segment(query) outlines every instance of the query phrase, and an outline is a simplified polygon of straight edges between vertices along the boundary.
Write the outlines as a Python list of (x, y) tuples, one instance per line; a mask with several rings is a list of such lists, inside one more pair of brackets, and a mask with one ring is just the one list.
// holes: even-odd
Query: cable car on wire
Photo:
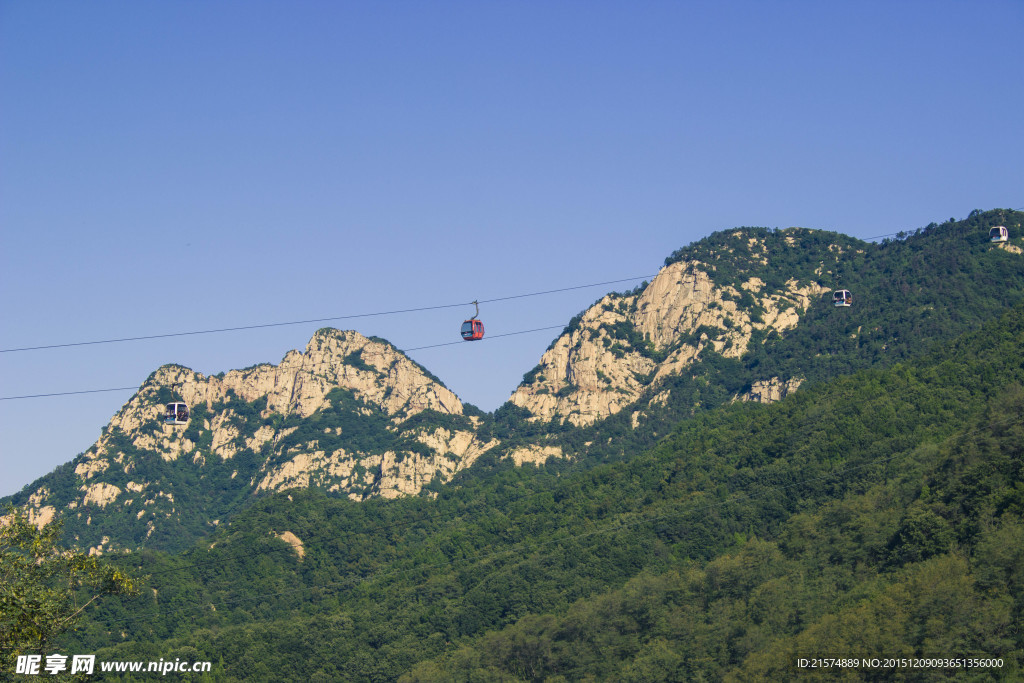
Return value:
[(996, 226), (991, 229), (989, 234), (991, 243), (1007, 242), (1009, 238), (1008, 229), (1004, 226)]
[(844, 290), (836, 290), (833, 295), (833, 303), (835, 307), (851, 307), (853, 299), (851, 292), (848, 290), (842, 289)]
[(165, 424), (178, 425), (184, 425), (188, 424), (189, 416), (188, 404), (181, 402), (173, 402), (166, 404), (166, 411), (164, 420)]
[(473, 341), (482, 339), (484, 335), (484, 325), (477, 317), (479, 313), (478, 301), (473, 301), (474, 305), (476, 309), (473, 318), (463, 321), (461, 329), (461, 335), (464, 341)]

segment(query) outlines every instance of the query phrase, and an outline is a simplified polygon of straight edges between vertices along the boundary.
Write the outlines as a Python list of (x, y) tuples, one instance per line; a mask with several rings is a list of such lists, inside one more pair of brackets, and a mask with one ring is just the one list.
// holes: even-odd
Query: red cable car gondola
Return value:
[(470, 319), (463, 322), (461, 329), (461, 335), (464, 341), (473, 341), (482, 339), (484, 335), (484, 325), (477, 317), (479, 313), (478, 302), (474, 301), (476, 309), (474, 316)]

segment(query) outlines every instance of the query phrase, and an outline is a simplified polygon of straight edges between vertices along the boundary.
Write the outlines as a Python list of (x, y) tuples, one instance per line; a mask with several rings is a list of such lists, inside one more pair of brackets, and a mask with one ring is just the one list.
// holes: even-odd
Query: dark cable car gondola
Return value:
[(1007, 242), (1009, 238), (1008, 233), (1008, 229), (1004, 226), (996, 226), (991, 229), (989, 234), (991, 243)]
[(835, 307), (850, 307), (852, 304), (853, 298), (850, 290), (836, 290), (833, 295), (833, 303)]
[(463, 322), (461, 329), (461, 335), (464, 341), (473, 341), (482, 339), (484, 335), (484, 326), (482, 321), (478, 320), (479, 311), (478, 302), (474, 301), (474, 305), (476, 308), (474, 316), (470, 319)]
[(165, 424), (178, 425), (187, 425), (189, 418), (189, 413), (188, 404), (181, 402), (166, 403), (166, 411), (164, 420)]

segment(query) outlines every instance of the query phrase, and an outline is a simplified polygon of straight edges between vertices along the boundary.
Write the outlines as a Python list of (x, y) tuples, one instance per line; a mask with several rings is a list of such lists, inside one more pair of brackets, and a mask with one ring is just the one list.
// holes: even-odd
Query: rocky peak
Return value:
[(326, 328), (317, 331), (308, 343), (304, 352), (294, 350), (287, 353), (278, 365), (262, 364), (209, 377), (177, 365), (163, 366), (150, 376), (137, 394), (111, 421), (111, 425), (129, 433), (163, 410), (163, 402), (157, 397), (170, 395), (193, 406), (204, 405), (211, 407), (233, 396), (250, 403), (260, 399), (266, 399), (265, 416), (274, 413), (287, 416), (307, 417), (326, 406), (328, 393), (337, 388), (349, 389), (361, 400), (378, 408), (398, 422), (428, 409), (447, 414), (462, 415), (463, 407), (458, 397), (387, 341), (368, 338), (354, 331), (342, 331)]
[[(554, 420), (584, 426), (619, 412), (667, 376), (682, 373), (708, 348), (724, 356), (738, 358), (746, 351), (756, 332), (783, 331), (795, 327), (813, 299), (830, 290), (822, 282), (789, 280), (774, 289), (746, 268), (738, 269), (744, 275), (731, 284), (718, 284), (713, 276), (718, 264), (692, 259), (683, 259), (665, 265), (651, 283), (632, 293), (606, 295), (574, 321), (543, 355), (539, 365), (526, 376), (509, 401), (528, 410), (536, 420)], [(743, 254), (731, 258), (755, 263), (760, 269), (769, 265), (765, 240), (738, 230), (729, 236), (743, 246)], [(779, 240), (782, 248), (801, 249), (800, 239), (793, 234)]]
[[(63, 511), (75, 538), (99, 551), (145, 544), (153, 534), (173, 535), (172, 529), (195, 524), (192, 498), (207, 495), (215, 504), (208, 517), (220, 519), (251, 493), (317, 485), (358, 499), (414, 494), (436, 479), (444, 482), (498, 442), (476, 439), (477, 418), (465, 417), (461, 401), (437, 379), (385, 340), (365, 337), (356, 332), (323, 329), (314, 334), (304, 351), (289, 351), (278, 365), (263, 364), (210, 377), (178, 365), (165, 365), (154, 372), (109, 423), (96, 443), (73, 462), (73, 477), (58, 487), (39, 484), (27, 503), (35, 518), (44, 521)], [(190, 406), (191, 418), (186, 426), (163, 423), (164, 404), (181, 400)], [(126, 543), (124, 525), (128, 518), (134, 543)], [(180, 506), (191, 508), (184, 518)]]

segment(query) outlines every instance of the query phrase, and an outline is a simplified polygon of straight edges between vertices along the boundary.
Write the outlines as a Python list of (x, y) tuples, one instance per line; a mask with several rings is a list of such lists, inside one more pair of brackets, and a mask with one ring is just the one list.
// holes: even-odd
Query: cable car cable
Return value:
[[(296, 321), (257, 324), (223, 328), (219, 328), (127, 337), (88, 341), (60, 343), (0, 349), (0, 353), (7, 353), (128, 342), (249, 330), (372, 317), (463, 307), (474, 302), (463, 302), (430, 306), (327, 317)], [(544, 295), (619, 283), (654, 278), (654, 274), (594, 283), (481, 300), (480, 303), (491, 303)]]
[(139, 390), (139, 386), (126, 387), (99, 389), (59, 392), (17, 396), (0, 397), (0, 401), (5, 400), (13, 400), (34, 398), (60, 396), (82, 394), (108, 392), (134, 390)]
[[(0, 397), (0, 401), (59, 396), (133, 390), (139, 390), (142, 385), (137, 386), (84, 390), (46, 393), (28, 395)], [(566, 325), (556, 325), (494, 335), (490, 335), (487, 339), (493, 339), (555, 329), (564, 329)], [(401, 353), (454, 345), (463, 345), (463, 341), (455, 341), (402, 349), (398, 349)]]
[[(485, 338), (481, 340), (512, 336), (540, 331), (559, 329), (564, 329), (566, 325), (556, 325), (514, 332), (499, 334), (489, 335)], [(407, 352), (453, 345), (464, 345), (462, 341), (455, 341), (404, 349), (400, 349), (403, 353)]]
[[(72, 342), (0, 349), (0, 353), (9, 353), (125, 342), (229, 332), (351, 319), (399, 314), (462, 307), (475, 302), (465, 302), (394, 310), (336, 316), (297, 321), (257, 324), (241, 326), (159, 334), (78, 342)], [(639, 276), (523, 294), (480, 300), (479, 303), (491, 303), (576, 290), (605, 285), (654, 278), (657, 274)], [(864, 241), (903, 234), (909, 234), (909, 230), (861, 238), (855, 238)]]

